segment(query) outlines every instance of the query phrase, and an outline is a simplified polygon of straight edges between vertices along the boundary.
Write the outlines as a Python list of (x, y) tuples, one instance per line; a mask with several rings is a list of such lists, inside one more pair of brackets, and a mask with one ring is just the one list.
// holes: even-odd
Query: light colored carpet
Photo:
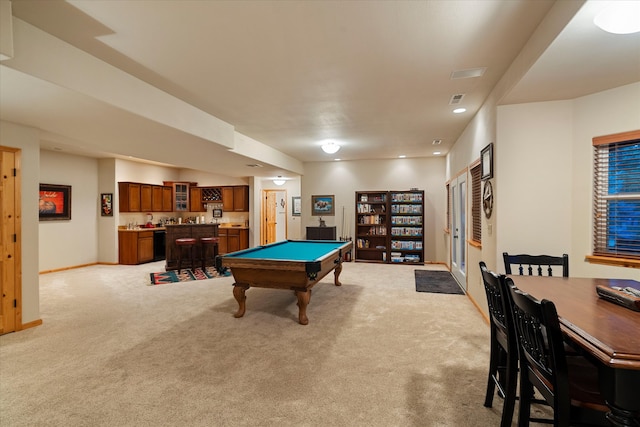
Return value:
[(309, 326), (298, 325), (294, 292), (253, 288), (247, 291), (247, 312), (241, 320), (232, 317), (238, 306), (232, 294), (233, 277), (147, 287), (150, 272), (163, 270), (163, 261), (136, 266), (94, 266), (40, 276), (42, 326), (0, 337), (0, 426), (498, 426), (502, 401), (496, 397), (493, 409), (483, 407), (489, 351), (489, 327), (466, 296), (415, 292), (414, 266), (345, 263), (341, 278), (343, 286), (334, 287), (332, 273), (315, 286), (308, 310)]

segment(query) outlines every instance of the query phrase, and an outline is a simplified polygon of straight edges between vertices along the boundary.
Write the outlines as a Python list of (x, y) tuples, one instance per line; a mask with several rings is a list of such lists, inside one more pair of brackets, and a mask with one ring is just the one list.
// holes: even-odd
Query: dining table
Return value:
[(510, 275), (516, 287), (539, 300), (545, 299), (551, 301), (555, 304), (564, 337), (570, 344), (591, 359), (597, 365), (599, 374), (599, 388), (610, 409), (607, 419), (612, 426), (640, 426), (640, 312), (600, 297), (596, 291), (597, 286), (640, 289), (640, 282), (628, 279), (527, 276)]

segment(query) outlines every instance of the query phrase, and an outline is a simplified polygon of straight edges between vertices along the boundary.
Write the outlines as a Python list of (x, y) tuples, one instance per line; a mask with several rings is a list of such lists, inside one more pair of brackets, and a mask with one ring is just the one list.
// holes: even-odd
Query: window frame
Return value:
[[(640, 139), (640, 130), (632, 131), (596, 137), (592, 138), (593, 152), (593, 179), (594, 185), (593, 189), (592, 214), (592, 254), (585, 257), (588, 262), (634, 268), (640, 268), (640, 253), (637, 255), (631, 255), (611, 253), (604, 247), (606, 238), (608, 219), (603, 219), (602, 211), (603, 211), (602, 205), (603, 201), (610, 200), (611, 196), (607, 194), (603, 194), (603, 189), (608, 189), (607, 183), (601, 184), (599, 182), (608, 180), (608, 176), (601, 176), (609, 174), (609, 167), (600, 171), (598, 167), (601, 156), (600, 150), (614, 146), (621, 146)], [(632, 193), (632, 199), (637, 199), (636, 193)]]

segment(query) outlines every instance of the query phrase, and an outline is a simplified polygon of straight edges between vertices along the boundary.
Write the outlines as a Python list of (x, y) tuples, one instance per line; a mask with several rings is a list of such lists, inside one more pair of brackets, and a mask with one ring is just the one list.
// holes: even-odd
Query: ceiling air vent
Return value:
[(433, 145), (440, 145), (442, 142), (442, 140), (440, 139), (434, 139), (432, 142)]
[(258, 168), (263, 167), (262, 165), (255, 163), (257, 164), (247, 164), (246, 166), (253, 168)]
[(455, 105), (460, 103), (464, 97), (466, 95), (462, 94), (456, 94), (452, 96), (450, 100), (450, 105)]

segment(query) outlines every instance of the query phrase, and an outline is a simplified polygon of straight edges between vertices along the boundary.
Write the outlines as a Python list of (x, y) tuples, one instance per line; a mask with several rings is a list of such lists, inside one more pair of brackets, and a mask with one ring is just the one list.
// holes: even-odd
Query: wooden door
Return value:
[(264, 231), (260, 233), (263, 239), (262, 245), (276, 242), (276, 231), (277, 215), (276, 211), (277, 205), (277, 191), (266, 190), (264, 193), (263, 202), (263, 217)]
[(0, 305), (0, 335), (21, 329), (21, 276), (21, 260), (20, 256), (21, 250), (20, 194), (19, 190), (20, 186), (19, 178), (20, 150), (0, 146), (0, 214), (2, 219), (0, 229), (0, 290), (1, 294)]

